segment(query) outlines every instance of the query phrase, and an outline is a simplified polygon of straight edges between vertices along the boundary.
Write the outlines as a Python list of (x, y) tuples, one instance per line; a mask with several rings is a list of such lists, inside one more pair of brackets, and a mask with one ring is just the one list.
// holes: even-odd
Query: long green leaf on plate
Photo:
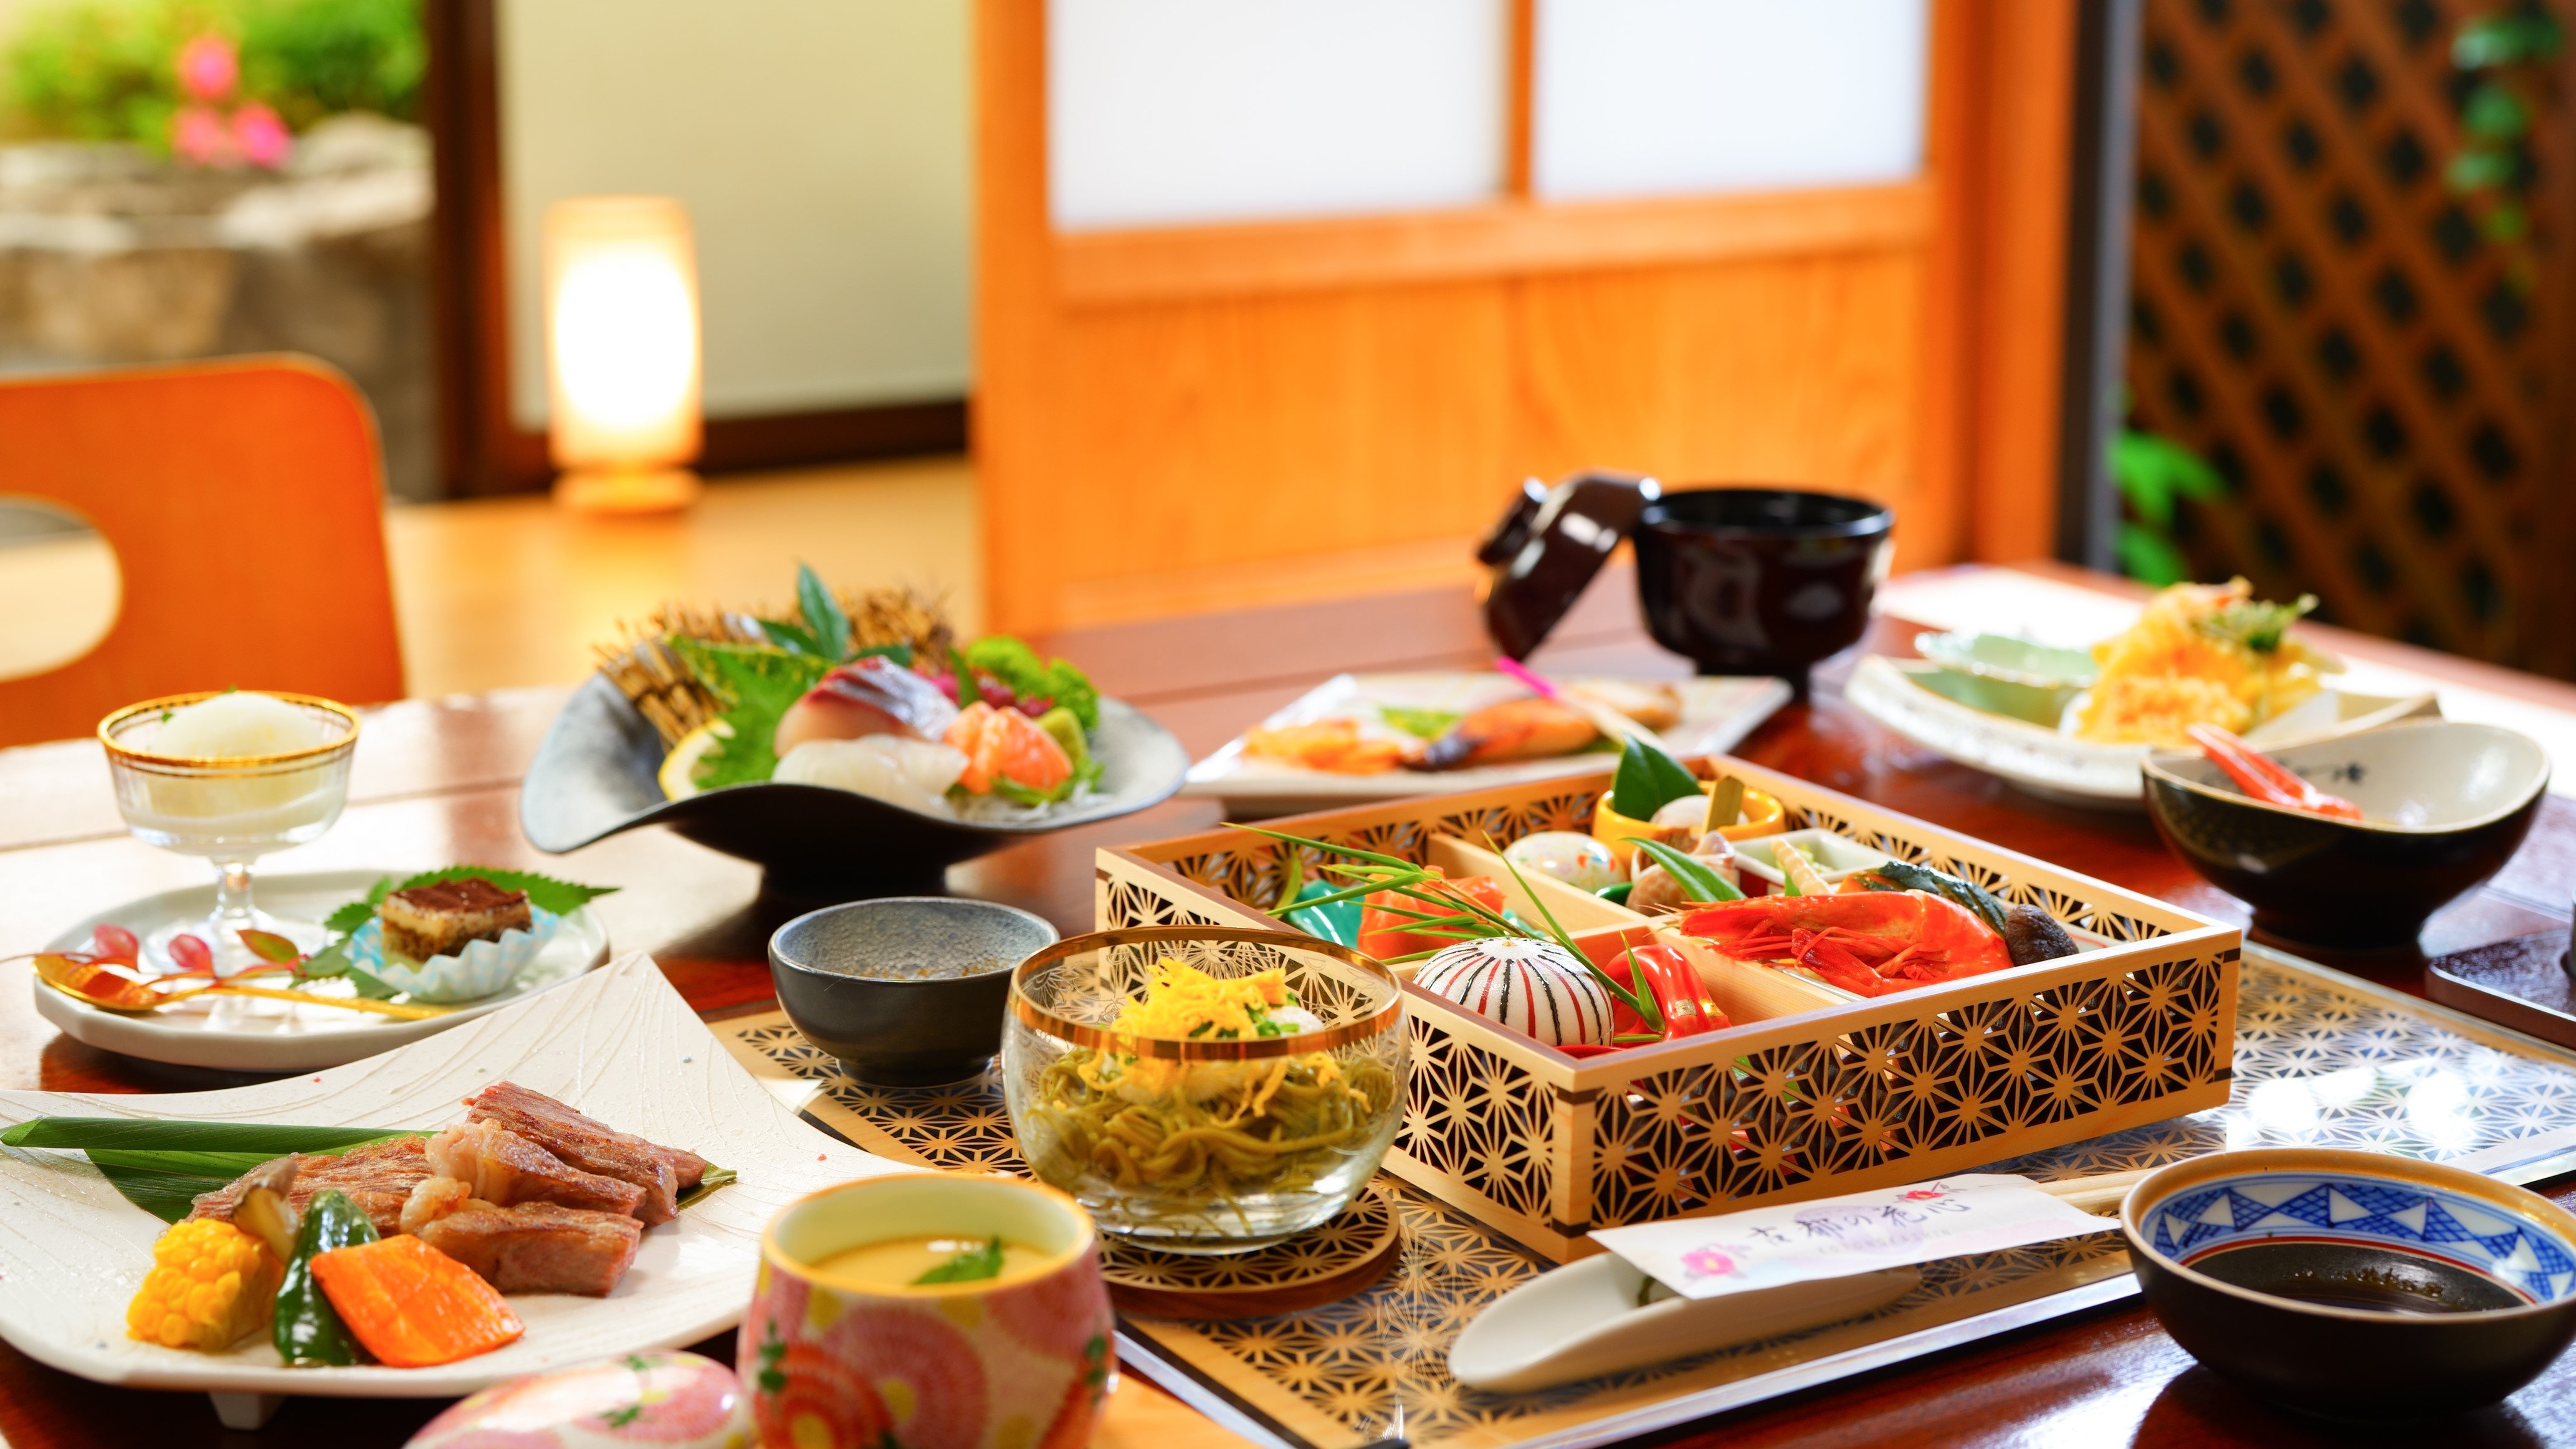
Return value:
[(291, 1152), (318, 1153), (403, 1134), (398, 1130), (373, 1127), (335, 1127), (114, 1117), (43, 1116), (0, 1130), (0, 1145), (60, 1149), (104, 1148), (151, 1151), (257, 1153), (260, 1160)]

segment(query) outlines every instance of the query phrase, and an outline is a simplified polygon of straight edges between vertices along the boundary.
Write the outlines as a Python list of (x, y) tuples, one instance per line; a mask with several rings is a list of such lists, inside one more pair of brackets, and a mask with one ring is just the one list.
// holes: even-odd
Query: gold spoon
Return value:
[(61, 993), (99, 1009), (125, 1015), (147, 1015), (174, 1004), (205, 994), (216, 993), (309, 1004), (387, 1016), (402, 1020), (421, 1020), (445, 1014), (453, 1008), (324, 995), (288, 989), (221, 983), (164, 992), (57, 953), (41, 953), (33, 958), (39, 979)]

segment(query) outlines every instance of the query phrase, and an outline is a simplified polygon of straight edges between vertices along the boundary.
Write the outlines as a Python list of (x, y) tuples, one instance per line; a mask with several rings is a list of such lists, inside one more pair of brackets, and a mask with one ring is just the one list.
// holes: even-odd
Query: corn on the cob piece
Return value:
[(268, 1322), (284, 1267), (261, 1241), (224, 1220), (201, 1219), (176, 1224), (153, 1245), (154, 1264), (127, 1310), (128, 1336), (136, 1340), (212, 1352), (224, 1349)]

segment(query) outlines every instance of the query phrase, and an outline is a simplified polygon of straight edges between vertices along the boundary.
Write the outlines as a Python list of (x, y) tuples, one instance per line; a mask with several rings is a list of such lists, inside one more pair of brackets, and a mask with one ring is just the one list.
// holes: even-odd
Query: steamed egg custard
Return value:
[(945, 1234), (888, 1239), (854, 1246), (829, 1255), (810, 1265), (818, 1276), (855, 1287), (878, 1290), (903, 1287), (975, 1282), (997, 1285), (1036, 1275), (1053, 1262), (1053, 1254), (1001, 1237), (978, 1238)]

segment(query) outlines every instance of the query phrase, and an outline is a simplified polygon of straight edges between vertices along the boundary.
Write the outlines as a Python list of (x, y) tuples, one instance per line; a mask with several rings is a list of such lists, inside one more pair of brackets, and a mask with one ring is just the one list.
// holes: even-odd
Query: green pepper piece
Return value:
[(311, 1261), (317, 1254), (337, 1248), (376, 1241), (378, 1234), (370, 1218), (340, 1191), (325, 1189), (307, 1203), (292, 1258), (288, 1263), (275, 1302), (272, 1341), (283, 1359), (292, 1366), (347, 1366), (369, 1361), (368, 1355), (349, 1333), (311, 1272)]

